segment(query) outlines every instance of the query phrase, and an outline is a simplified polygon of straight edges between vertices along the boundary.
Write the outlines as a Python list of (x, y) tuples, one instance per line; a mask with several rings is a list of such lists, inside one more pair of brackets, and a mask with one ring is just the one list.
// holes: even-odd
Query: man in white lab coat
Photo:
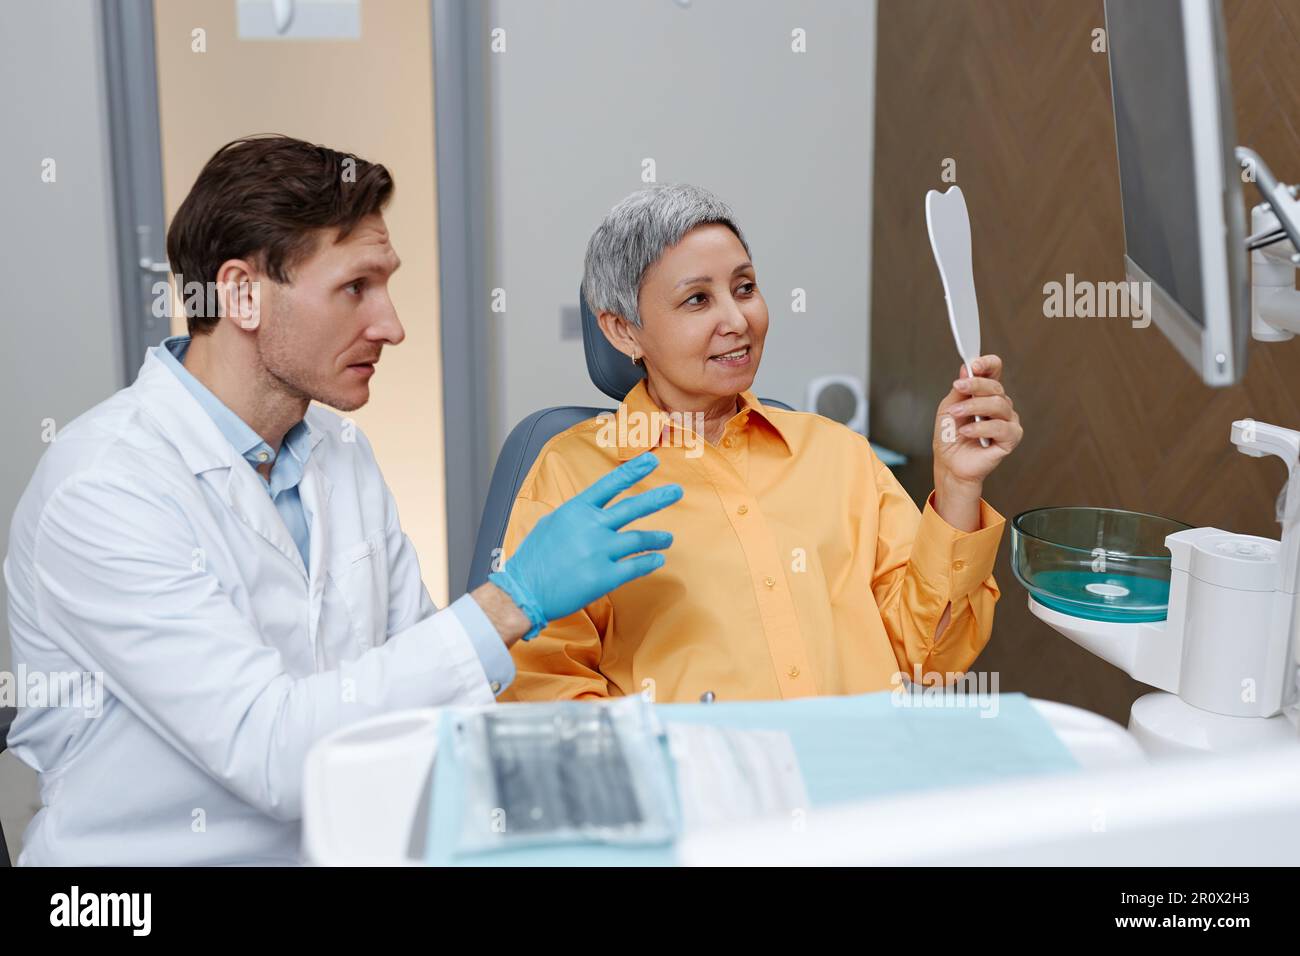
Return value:
[(618, 529), (677, 500), (681, 489), (667, 485), (603, 507), (655, 467), (649, 455), (632, 461), (552, 513), (489, 583), (436, 612), (367, 440), (351, 422), (311, 401), (349, 412), (365, 404), (381, 350), (405, 337), (386, 287), (399, 262), (381, 216), (394, 186), (384, 166), (286, 137), (256, 137), (226, 145), (207, 163), (168, 231), (168, 254), (185, 302), (189, 332), (149, 351), (136, 381), (64, 428), (44, 456), (15, 513), (4, 567), (15, 672), (27, 678), (9, 749), (39, 772), (42, 806), (26, 833), (20, 862), (40, 864), (296, 863), (299, 859), (302, 772), (306, 752), (322, 735), (366, 717), (406, 707), (488, 703), (514, 676), (508, 646), (661, 564), (669, 535)]

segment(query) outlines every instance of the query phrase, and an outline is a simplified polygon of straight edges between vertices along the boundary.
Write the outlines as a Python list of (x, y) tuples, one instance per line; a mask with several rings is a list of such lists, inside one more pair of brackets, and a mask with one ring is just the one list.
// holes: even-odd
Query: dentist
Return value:
[(381, 216), (394, 185), (385, 167), (323, 147), (276, 135), (234, 141), (210, 158), (172, 222), (166, 244), (191, 333), (149, 350), (136, 382), (70, 423), (45, 453), (15, 513), (4, 567), (14, 665), (52, 681), (103, 675), (102, 715), (56, 706), (23, 706), (9, 734), (9, 749), (39, 772), (42, 804), (26, 833), (20, 864), (291, 864), (299, 861), (302, 772), (306, 752), (322, 735), (375, 714), (411, 707), (489, 703), (515, 676), (508, 647), (662, 564), (669, 534), (618, 529), (679, 499), (681, 487), (669, 485), (604, 506), (645, 477), (658, 463), (649, 453), (624, 464), (544, 518), (493, 580), (437, 612), (422, 582), (415, 554), (364, 434), (314, 401), (347, 412), (364, 406), (382, 349), (405, 338), (386, 286), (400, 264)]

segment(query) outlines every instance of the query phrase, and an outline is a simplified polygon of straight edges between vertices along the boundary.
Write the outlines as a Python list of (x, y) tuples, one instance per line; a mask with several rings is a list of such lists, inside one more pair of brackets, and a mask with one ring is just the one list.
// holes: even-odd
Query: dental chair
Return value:
[[(513, 505), (521, 485), (542, 447), (553, 437), (579, 422), (613, 409), (576, 406), (557, 406), (535, 412), (516, 425), (503, 446), (494, 469), (479, 528), (466, 591), (471, 591), (486, 582), (491, 571), (494, 553), (499, 553)], [(611, 345), (605, 337), (579, 288), (582, 335), (588, 372), (593, 383), (615, 402), (620, 402), (644, 375), (644, 371)], [(791, 405), (763, 397), (762, 404), (789, 410)]]

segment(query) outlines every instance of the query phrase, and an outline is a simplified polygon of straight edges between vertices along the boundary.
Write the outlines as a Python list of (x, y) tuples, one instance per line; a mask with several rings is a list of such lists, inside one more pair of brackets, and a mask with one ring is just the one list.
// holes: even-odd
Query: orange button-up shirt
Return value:
[[(676, 481), (685, 489), (681, 501), (626, 527), (668, 530), (675, 536), (663, 567), (610, 593), (576, 614), (551, 622), (533, 641), (516, 643), (512, 652), (519, 674), (500, 700), (551, 700), (649, 693), (660, 702), (695, 701), (709, 691), (720, 701), (864, 693), (898, 686), (898, 672), (926, 681), (966, 671), (989, 639), (999, 589), (991, 573), (1005, 519), (981, 500), (979, 530), (963, 533), (946, 524), (928, 500), (922, 513), (862, 436), (821, 416), (764, 406), (748, 391), (717, 445), (658, 410), (641, 382), (615, 413), (583, 421), (551, 439), (541, 450), (516, 499), (504, 541), (506, 560), (538, 520), (619, 464), (653, 446), (661, 465), (627, 494)], [(951, 621), (936, 643), (935, 630), (947, 605), (952, 604)]]

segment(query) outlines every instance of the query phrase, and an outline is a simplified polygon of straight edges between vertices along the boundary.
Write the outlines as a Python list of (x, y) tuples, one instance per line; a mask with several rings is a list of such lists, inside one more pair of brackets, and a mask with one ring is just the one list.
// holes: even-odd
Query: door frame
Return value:
[(155, 315), (155, 283), (168, 281), (169, 271), (166, 259), (162, 158), (152, 0), (100, 0), (114, 212), (119, 278), (120, 360), (125, 383), (134, 382), (147, 348), (157, 345), (170, 334), (170, 292), (162, 316)]
[(453, 598), (466, 587), (493, 466), (492, 424), (500, 391), (488, 307), (487, 268), (489, 164), (486, 119), (487, 88), (485, 55), (487, 5), (473, 0), (431, 0), (433, 41), (440, 291), (449, 586)]

